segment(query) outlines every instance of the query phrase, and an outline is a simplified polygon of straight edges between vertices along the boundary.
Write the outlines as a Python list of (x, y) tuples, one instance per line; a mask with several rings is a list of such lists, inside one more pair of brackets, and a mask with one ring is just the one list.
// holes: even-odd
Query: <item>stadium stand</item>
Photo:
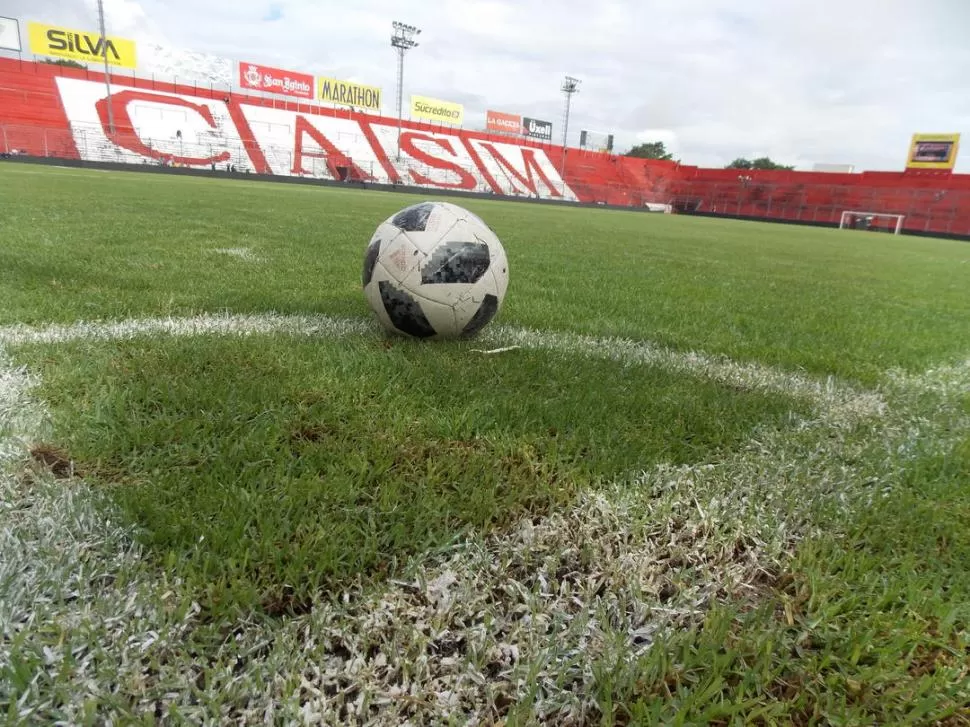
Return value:
[(0, 59), (0, 122), (3, 132), (0, 136), (0, 151), (75, 159), (78, 155), (63, 107), (48, 76), (24, 72), (32, 65)]
[(524, 139), (405, 120), (399, 155), (397, 147), (397, 120), (352, 111), (192, 85), (169, 83), (118, 74), (111, 77), (114, 134), (109, 128), (104, 76), (96, 71), (0, 57), (0, 153), (83, 160), (228, 169), (251, 173), (376, 182), (624, 206), (811, 223), (838, 224), (845, 209), (905, 215), (904, 231), (970, 236), (970, 176), (937, 171), (839, 173), (772, 170), (707, 169), (672, 162), (640, 159), (570, 148)]

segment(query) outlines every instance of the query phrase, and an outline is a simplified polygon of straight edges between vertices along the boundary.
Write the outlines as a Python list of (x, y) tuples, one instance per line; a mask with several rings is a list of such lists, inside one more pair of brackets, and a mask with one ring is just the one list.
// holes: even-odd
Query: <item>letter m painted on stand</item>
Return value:
[[(525, 147), (514, 147), (521, 156), (522, 163), (520, 167), (516, 166), (497, 149), (494, 144), (480, 141), (477, 145), (483, 153), (487, 152), (494, 160), (498, 168), (497, 180), (501, 186), (505, 186), (502, 182), (502, 178), (506, 179), (513, 193), (527, 192), (533, 195), (561, 197), (561, 190), (558, 184), (550, 180), (537, 157), (537, 153), (544, 154), (541, 150)], [(558, 176), (545, 156), (550, 169), (558, 181)], [(545, 190), (541, 190), (536, 187), (539, 181), (545, 186)]]

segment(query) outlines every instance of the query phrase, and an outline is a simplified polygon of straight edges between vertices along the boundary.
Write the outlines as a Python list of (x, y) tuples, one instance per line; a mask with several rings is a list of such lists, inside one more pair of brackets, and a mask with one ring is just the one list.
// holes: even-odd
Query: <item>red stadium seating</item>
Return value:
[(49, 75), (41, 75), (30, 72), (36, 64), (0, 59), (0, 124), (3, 132), (0, 136), (0, 153), (16, 150), (35, 155), (77, 158), (77, 152), (65, 113)]
[[(904, 214), (906, 231), (970, 235), (970, 175), (920, 170), (852, 174), (700, 168), (681, 164), (596, 153), (553, 145), (439, 125), (404, 121), (398, 154), (396, 119), (203, 87), (113, 75), (110, 109), (101, 72), (11, 59), (0, 59), (0, 153), (25, 153), (33, 156), (223, 168), (227, 165), (258, 173), (359, 179), (531, 197), (568, 198), (593, 203), (796, 221), (838, 223), (843, 210)], [(113, 116), (114, 132), (109, 129), (109, 113)]]

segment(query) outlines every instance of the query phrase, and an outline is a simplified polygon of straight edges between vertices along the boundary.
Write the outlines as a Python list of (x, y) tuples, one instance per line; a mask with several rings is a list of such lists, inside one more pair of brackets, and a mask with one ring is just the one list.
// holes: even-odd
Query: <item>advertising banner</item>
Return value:
[(926, 169), (952, 169), (956, 161), (960, 138), (960, 133), (944, 133), (940, 134), (928, 133), (915, 133), (912, 138), (905, 168)]
[(91, 63), (103, 62), (106, 53), (108, 64), (131, 69), (137, 68), (136, 44), (132, 40), (111, 36), (104, 40), (99, 33), (28, 22), (28, 35), (30, 51), (37, 55), (50, 56)]
[(457, 103), (421, 96), (411, 95), (411, 109), (410, 114), (412, 119), (441, 123), (446, 123), (461, 126), (463, 122), (463, 105)]
[(244, 89), (261, 91), (311, 100), (314, 98), (314, 80), (312, 75), (280, 69), (249, 62), (239, 62), (239, 86)]
[(21, 46), (19, 26), (18, 20), (5, 17), (0, 17), (0, 49), (17, 51), (21, 51)]
[(318, 80), (318, 95), (320, 100), (324, 102), (370, 110), (380, 110), (382, 103), (381, 88), (321, 76)]
[(551, 141), (552, 137), (552, 123), (547, 121), (539, 120), (528, 117), (523, 117), (522, 121), (523, 133), (527, 137), (547, 141)]
[(486, 114), (486, 129), (493, 132), (514, 134), (518, 135), (522, 133), (522, 117), (517, 114), (511, 114), (488, 110)]

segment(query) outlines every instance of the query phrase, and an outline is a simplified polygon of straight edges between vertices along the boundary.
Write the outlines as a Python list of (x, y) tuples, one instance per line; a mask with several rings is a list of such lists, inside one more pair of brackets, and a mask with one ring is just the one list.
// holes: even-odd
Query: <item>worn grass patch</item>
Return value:
[(370, 338), (327, 340), (266, 336), (241, 339), (175, 338), (162, 336), (126, 341), (26, 347), (20, 355), (44, 381), (39, 393), (55, 410), (56, 445), (69, 453), (73, 470), (108, 489), (167, 567), (186, 574), (214, 610), (260, 607), (273, 614), (308, 609), (313, 595), (355, 577), (393, 574), (401, 557), (445, 544), (466, 530), (499, 528), (526, 513), (543, 514), (587, 488), (655, 462), (685, 463), (716, 457), (744, 440), (759, 425), (783, 426), (800, 408), (784, 397), (740, 391), (653, 368), (526, 349), (488, 357), (471, 351), (475, 344), (435, 345)]
[(634, 667), (604, 674), (601, 682), (613, 724), (667, 723), (748, 724), (970, 724), (970, 583), (966, 576), (970, 559), (970, 440), (967, 436), (951, 452), (917, 459), (887, 497), (877, 499), (869, 507), (840, 514), (833, 510), (826, 527), (832, 532), (803, 541), (794, 559), (756, 608), (739, 611), (727, 604), (711, 611), (700, 629), (670, 634)]

